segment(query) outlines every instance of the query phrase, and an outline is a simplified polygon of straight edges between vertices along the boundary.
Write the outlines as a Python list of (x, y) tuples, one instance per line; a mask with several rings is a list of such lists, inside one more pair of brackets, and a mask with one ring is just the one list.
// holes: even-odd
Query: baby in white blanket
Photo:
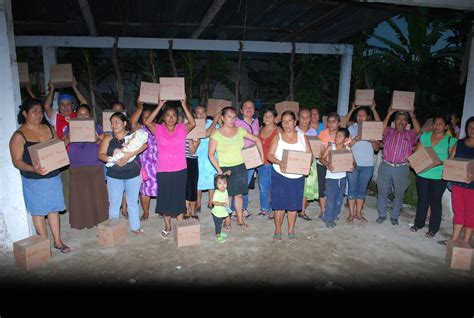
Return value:
[[(106, 167), (110, 167), (114, 166), (116, 162), (120, 159), (124, 157), (124, 153), (128, 152), (132, 152), (136, 151), (146, 143), (148, 139), (148, 134), (140, 129), (135, 132), (129, 135), (125, 136), (125, 141), (122, 148), (118, 149), (118, 148), (114, 150), (113, 155), (108, 157), (108, 162), (106, 163)], [(132, 162), (136, 156), (132, 156), (127, 162)]]

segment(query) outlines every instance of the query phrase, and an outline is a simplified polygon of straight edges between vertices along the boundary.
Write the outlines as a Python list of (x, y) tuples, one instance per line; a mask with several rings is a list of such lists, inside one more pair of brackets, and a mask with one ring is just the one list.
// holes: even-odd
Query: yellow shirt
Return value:
[(218, 130), (210, 137), (218, 142), (216, 147), (218, 158), (219, 165), (222, 167), (231, 167), (239, 165), (244, 163), (241, 151), (244, 145), (244, 138), (247, 134), (246, 130), (240, 127), (239, 127), (236, 135), (231, 138), (225, 136), (221, 134), (219, 130)]

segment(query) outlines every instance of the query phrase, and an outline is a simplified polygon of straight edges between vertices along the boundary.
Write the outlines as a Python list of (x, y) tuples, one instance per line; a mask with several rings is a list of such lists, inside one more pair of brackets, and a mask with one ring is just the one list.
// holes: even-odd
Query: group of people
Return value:
[[(328, 228), (335, 228), (346, 195), (348, 203), (348, 223), (368, 221), (363, 213), (367, 189), (374, 172), (374, 154), (384, 148), (376, 182), (378, 190), (377, 208), (379, 225), (386, 220), (389, 193), (394, 194), (390, 217), (391, 225), (397, 225), (409, 179), (410, 168), (408, 158), (419, 147), (432, 147), (442, 162), (448, 158), (474, 159), (474, 116), (466, 121), (466, 137), (458, 141), (455, 134), (449, 132), (453, 125), (444, 116), (435, 116), (428, 130), (423, 132), (414, 112), (395, 111), (391, 106), (383, 122), (383, 140), (362, 140), (358, 134), (358, 126), (365, 121), (381, 121), (374, 102), (368, 107), (353, 107), (342, 119), (337, 113), (330, 113), (325, 124), (321, 123), (318, 109), (301, 109), (298, 114), (288, 110), (279, 115), (274, 107), (264, 107), (260, 112), (262, 124), (257, 116), (254, 102), (249, 99), (243, 101), (238, 109), (228, 106), (207, 119), (205, 106), (198, 106), (192, 111), (183, 99), (179, 105), (161, 99), (156, 106), (138, 104), (129, 119), (123, 103), (112, 103), (111, 132), (106, 132), (96, 123), (96, 142), (70, 142), (68, 122), (73, 118), (93, 118), (92, 112), (74, 82), (73, 89), (81, 104), (73, 111), (71, 94), (59, 94), (59, 112), (52, 108), (54, 87), (51, 83), (44, 103), (32, 96), (24, 101), (18, 114), (19, 128), (12, 136), (10, 146), (13, 163), (20, 171), (26, 208), (32, 216), (37, 234), (47, 237), (46, 217), (54, 240), (54, 247), (66, 254), (71, 249), (61, 240), (59, 211), (68, 210), (71, 227), (77, 229), (90, 228), (108, 219), (118, 219), (121, 213), (128, 218), (131, 232), (138, 236), (144, 235), (140, 224), (149, 218), (151, 198), (156, 197), (156, 210), (163, 218), (164, 226), (159, 235), (166, 240), (171, 232), (172, 217), (179, 221), (199, 218), (197, 214), (201, 209), (202, 192), (209, 192), (208, 206), (213, 217), (217, 242), (224, 243), (234, 218), (240, 229), (247, 230), (253, 214), (249, 212), (249, 186), (257, 174), (260, 197), (260, 215), (272, 219), (275, 225), (273, 241), (282, 241), (282, 229), (285, 213), (288, 220), (288, 240), (296, 240), (295, 227), (297, 218), (312, 221), (306, 212), (309, 201), (318, 200), (321, 211), (320, 217)], [(441, 219), (441, 198), (447, 186), (439, 165), (416, 176), (418, 199), (415, 221), (410, 231), (415, 232), (424, 227), (427, 214), (430, 209), (429, 227), (426, 237), (433, 237), (439, 230)], [(452, 184), (454, 219), (453, 239), (459, 239), (464, 228), (464, 241), (470, 242), (474, 225), (474, 211), (468, 207), (474, 204), (474, 182)], [(70, 167), (47, 172), (36, 162), (32, 162), (27, 147), (51, 139), (64, 140), (70, 160)], [(313, 158), (309, 175), (288, 173), (283, 158), (284, 149), (312, 153), (307, 136), (318, 136), (322, 143), (320, 158)], [(329, 158), (330, 150), (351, 149), (355, 160), (353, 171), (335, 172)], [(241, 150), (255, 145), (264, 163), (256, 169), (246, 169)], [(206, 137), (201, 139), (187, 139), (187, 135), (196, 125), (195, 118), (206, 119)], [(139, 136), (143, 142), (132, 144)], [(140, 217), (139, 201), (144, 212)], [(389, 126), (393, 117), (394, 125)], [(407, 127), (410, 120), (412, 128)]]

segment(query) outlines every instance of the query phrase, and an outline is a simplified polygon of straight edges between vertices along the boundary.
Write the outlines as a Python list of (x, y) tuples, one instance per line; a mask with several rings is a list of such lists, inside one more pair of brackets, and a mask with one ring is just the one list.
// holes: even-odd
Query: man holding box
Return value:
[[(380, 224), (386, 220), (387, 211), (388, 195), (394, 187), (394, 197), (391, 215), (391, 221), (392, 225), (398, 225), (398, 218), (403, 204), (404, 194), (408, 187), (409, 175), (410, 172), (408, 164), (408, 159), (417, 143), (418, 135), (421, 130), (420, 125), (414, 114), (414, 110), (410, 112), (397, 112), (395, 116), (395, 128), (388, 127), (389, 120), (395, 111), (391, 106), (383, 124), (384, 134), (382, 140), (384, 146), (383, 153), (383, 161), (380, 165), (377, 180), (378, 193), (377, 208), (379, 216), (376, 222)], [(414, 128), (409, 130), (405, 130), (410, 116)]]

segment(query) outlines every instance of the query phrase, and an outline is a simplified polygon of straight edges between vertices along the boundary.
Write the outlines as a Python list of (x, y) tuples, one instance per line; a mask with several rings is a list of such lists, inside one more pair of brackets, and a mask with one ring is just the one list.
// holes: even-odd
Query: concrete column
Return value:
[(339, 87), (338, 98), (337, 113), (342, 116), (348, 113), (348, 109), (350, 93), (351, 76), (352, 60), (352, 54), (344, 54), (341, 56), (340, 69)]
[(13, 242), (29, 236), (33, 230), (31, 226), (31, 218), (27, 212), (24, 204), (21, 180), (19, 170), (13, 166), (9, 150), (9, 141), (13, 133), (17, 128), (17, 121), (18, 107), (21, 103), (18, 71), (17, 67), (13, 26), (11, 0), (0, 0), (0, 74), (2, 74), (2, 79), (0, 82), (0, 95), (2, 100), (0, 104), (1, 111), (0, 122), (0, 211), (0, 232), (0, 247), (11, 249)]
[(50, 77), (50, 65), (53, 64), (57, 64), (56, 53), (56, 48), (52, 46), (42, 46), (43, 57), (44, 77), (45, 83), (45, 87), (46, 93), (48, 89), (48, 85)]
[(474, 115), (474, 43), (473, 45), (474, 39), (474, 23), (473, 23), (470, 35), (471, 39), (470, 43), (471, 43), (469, 58), (468, 71), (465, 96), (463, 110), (461, 131), (460, 134), (460, 138), (465, 138), (465, 124), (468, 118)]

